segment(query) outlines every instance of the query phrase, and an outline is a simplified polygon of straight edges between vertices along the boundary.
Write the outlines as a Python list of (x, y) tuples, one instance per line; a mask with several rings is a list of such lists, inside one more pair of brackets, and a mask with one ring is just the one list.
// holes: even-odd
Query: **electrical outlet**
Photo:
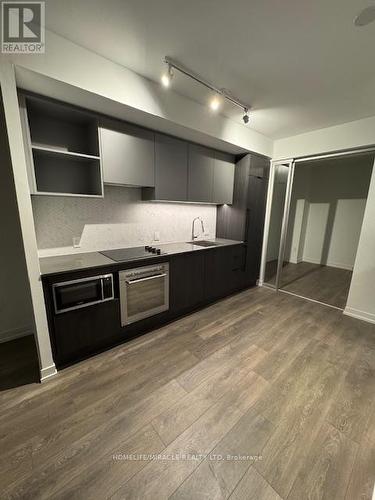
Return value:
[(160, 241), (160, 233), (159, 231), (155, 231), (154, 234), (154, 241)]

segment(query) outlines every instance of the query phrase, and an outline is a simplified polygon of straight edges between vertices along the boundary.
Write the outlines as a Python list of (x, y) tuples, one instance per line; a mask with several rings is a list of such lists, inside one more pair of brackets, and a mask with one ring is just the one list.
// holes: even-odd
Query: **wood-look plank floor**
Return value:
[[(281, 274), (280, 283), (280, 288), (300, 296), (312, 299), (343, 309), (345, 308), (349, 291), (352, 275), (352, 271), (334, 267), (305, 262), (301, 262), (297, 264), (291, 263), (285, 263)], [(274, 285), (275, 277), (274, 273), (268, 282)], [(274, 268), (274, 262), (270, 263)]]
[(3, 370), (0, 397), (0, 497), (34, 499), (209, 499), (343, 499), (371, 499), (375, 469), (375, 326), (344, 316), (337, 310), (263, 288), (255, 288), (231, 297), (146, 335), (67, 369), (42, 385), (21, 378), (16, 383), (15, 365), (26, 356), (17, 355), (11, 371)]

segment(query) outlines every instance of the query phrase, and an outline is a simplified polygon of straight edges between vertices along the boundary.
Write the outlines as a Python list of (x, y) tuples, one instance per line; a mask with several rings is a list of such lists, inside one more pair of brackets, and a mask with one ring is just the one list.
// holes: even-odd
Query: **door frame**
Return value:
[[(259, 284), (261, 286), (267, 286), (278, 291), (280, 282), (280, 276), (282, 268), (285, 250), (287, 232), (293, 182), (295, 166), (295, 159), (289, 159), (287, 160), (283, 160), (271, 161), (270, 173), (267, 197), (267, 201), (265, 217), (265, 228), (263, 238), (261, 265)], [(269, 235), (272, 203), (274, 188), (275, 172), (278, 165), (288, 166), (289, 170), (285, 196), (283, 216), (279, 248), (277, 270), (275, 286), (268, 284), (264, 281), (267, 258), (267, 251)]]

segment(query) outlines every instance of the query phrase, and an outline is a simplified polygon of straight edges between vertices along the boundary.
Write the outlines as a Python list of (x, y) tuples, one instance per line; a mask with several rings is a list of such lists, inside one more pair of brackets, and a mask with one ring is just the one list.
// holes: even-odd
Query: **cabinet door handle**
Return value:
[(247, 208), (246, 210), (245, 221), (245, 227), (244, 242), (247, 243), (248, 241), (249, 225), (249, 221), (250, 209)]

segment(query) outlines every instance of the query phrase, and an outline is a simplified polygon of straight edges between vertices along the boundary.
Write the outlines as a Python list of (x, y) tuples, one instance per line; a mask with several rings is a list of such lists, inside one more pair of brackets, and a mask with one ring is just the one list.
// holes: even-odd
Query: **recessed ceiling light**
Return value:
[(220, 108), (221, 102), (218, 96), (214, 96), (210, 101), (210, 106), (211, 110), (216, 111)]
[(375, 4), (374, 6), (370, 6), (362, 10), (359, 14), (354, 20), (354, 24), (358, 27), (362, 27), (367, 25), (375, 21)]

